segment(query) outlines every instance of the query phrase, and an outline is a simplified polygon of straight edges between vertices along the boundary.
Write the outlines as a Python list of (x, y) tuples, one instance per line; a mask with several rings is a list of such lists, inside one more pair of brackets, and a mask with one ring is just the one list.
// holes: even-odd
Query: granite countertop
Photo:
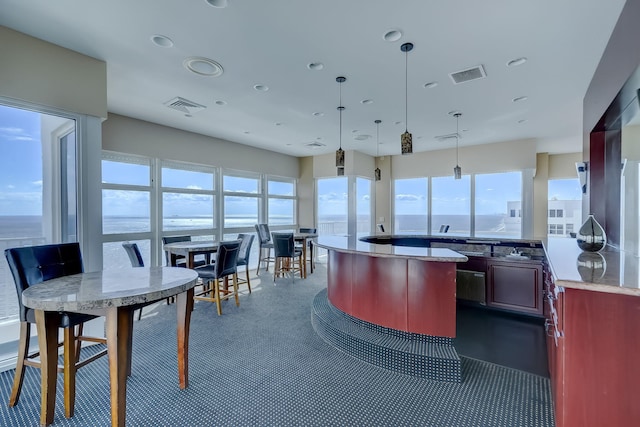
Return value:
[(547, 238), (542, 240), (546, 253), (548, 262), (555, 284), (562, 287), (601, 292), (640, 296), (640, 276), (639, 259), (637, 255), (631, 253), (618, 250), (609, 246), (599, 252), (585, 252), (578, 247), (575, 239), (565, 238)]
[(25, 306), (35, 309), (50, 311), (90, 312), (110, 307), (128, 306), (150, 302), (163, 299), (186, 291), (196, 285), (198, 276), (196, 272), (187, 268), (165, 267), (141, 267), (106, 270), (60, 277), (27, 288), (22, 294), (22, 300)]
[(409, 257), (427, 261), (442, 262), (464, 262), (468, 260), (466, 256), (447, 248), (430, 248), (399, 246), (395, 246), (388, 244), (375, 244), (363, 242), (354, 236), (320, 236), (315, 243), (321, 248), (347, 253), (360, 254), (364, 254), (377, 257)]

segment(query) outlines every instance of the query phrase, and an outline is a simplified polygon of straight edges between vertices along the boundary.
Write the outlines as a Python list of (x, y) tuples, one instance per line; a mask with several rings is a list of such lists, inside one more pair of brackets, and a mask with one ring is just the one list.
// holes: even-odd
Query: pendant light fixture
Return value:
[[(379, 126), (381, 122), (382, 121), (378, 119), (373, 122), (376, 123), (377, 128), (376, 149), (376, 162), (378, 161), (379, 151)], [(381, 179), (381, 171), (379, 167), (375, 167), (374, 173), (375, 181), (380, 181)]]
[(461, 168), (459, 165), (458, 159), (458, 155), (459, 147), (458, 149), (459, 141), (459, 119), (462, 114), (460, 112), (456, 112), (452, 114), (456, 119), (456, 132), (455, 136), (456, 140), (456, 165), (454, 168), (454, 179), (461, 179), (462, 173)]
[(341, 146), (342, 132), (342, 113), (344, 109), (342, 105), (342, 100), (341, 89), (342, 85), (346, 80), (346, 78), (342, 76), (336, 78), (336, 80), (339, 84), (340, 90), (338, 112), (339, 110), (339, 148), (336, 152), (336, 158), (337, 176), (344, 176), (344, 168), (345, 164), (344, 151)]
[(408, 123), (407, 125), (408, 117), (408, 53), (413, 49), (414, 45), (411, 43), (405, 43), (401, 45), (401, 51), (405, 53), (405, 132), (401, 136), (401, 154), (412, 154), (412, 135), (408, 131)]

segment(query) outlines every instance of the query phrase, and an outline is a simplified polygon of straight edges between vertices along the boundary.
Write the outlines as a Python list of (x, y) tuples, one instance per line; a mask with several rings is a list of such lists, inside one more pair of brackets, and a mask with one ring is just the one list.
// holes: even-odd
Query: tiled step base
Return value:
[(380, 367), (404, 374), (435, 380), (460, 383), (462, 379), (460, 359), (453, 345), (453, 339), (405, 332), (380, 326), (360, 320), (341, 311), (329, 303), (326, 288), (315, 296), (312, 307), (311, 321), (316, 332), (329, 344), (355, 357)]

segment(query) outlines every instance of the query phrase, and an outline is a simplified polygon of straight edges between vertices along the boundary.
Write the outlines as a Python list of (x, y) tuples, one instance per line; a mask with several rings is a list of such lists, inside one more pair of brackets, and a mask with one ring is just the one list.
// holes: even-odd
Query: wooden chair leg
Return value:
[(246, 280), (249, 292), (251, 295), (252, 290), (251, 289), (249, 269), (248, 262), (247, 263), (245, 266), (246, 268)]
[(74, 414), (75, 392), (76, 360), (77, 348), (80, 344), (76, 340), (76, 334), (75, 327), (64, 328), (64, 337), (63, 341), (64, 353), (63, 357), (64, 397), (65, 416), (70, 419)]
[(217, 308), (217, 314), (220, 316), (222, 313), (222, 309), (220, 295), (219, 279), (215, 279), (214, 282), (214, 290), (213, 288), (214, 296)]
[(20, 332), (18, 353), (17, 358), (16, 371), (14, 376), (14, 380), (9, 402), (9, 406), (12, 407), (17, 404), (20, 396), (24, 377), (25, 367), (25, 360), (28, 356), (29, 352), (30, 328), (30, 323), (26, 322), (20, 322)]
[(236, 306), (239, 306), (239, 302), (238, 285), (238, 278), (237, 273), (234, 273), (233, 276), (232, 280), (233, 282), (233, 291), (234, 293)]

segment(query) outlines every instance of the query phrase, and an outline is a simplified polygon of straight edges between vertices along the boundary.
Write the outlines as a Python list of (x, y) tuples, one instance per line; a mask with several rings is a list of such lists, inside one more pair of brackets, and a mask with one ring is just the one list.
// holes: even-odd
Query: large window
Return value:
[(225, 173), (223, 177), (224, 207), (224, 228), (252, 227), (260, 221), (261, 188), (259, 175), (251, 176), (243, 176)]
[(426, 178), (394, 179), (394, 193), (393, 218), (394, 232), (400, 234), (426, 234), (437, 235), (446, 234), (464, 236), (493, 237), (505, 236), (518, 239), (522, 234), (522, 191), (523, 186), (522, 171), (490, 174), (464, 175), (458, 181), (452, 176)]
[(448, 234), (467, 236), (471, 235), (471, 190), (470, 186), (471, 180), (469, 175), (463, 175), (461, 179), (457, 180), (452, 176), (440, 177), (435, 177), (431, 179), (432, 184), (431, 199), (431, 235), (440, 233), (440, 230), (447, 230)]
[(283, 226), (288, 225), (292, 226), (296, 224), (296, 194), (295, 181), (289, 179), (268, 177), (267, 185), (268, 189), (268, 224), (274, 226)]
[(569, 236), (576, 230), (580, 229), (582, 218), (582, 193), (578, 178), (572, 179), (557, 179), (548, 181), (548, 215), (547, 219), (548, 227), (548, 234), (555, 236)]
[[(77, 202), (76, 119), (0, 105), (0, 254), (7, 248), (52, 243), (77, 241)], [(18, 303), (13, 279), (4, 256), (0, 256), (0, 342), (17, 340)]]
[(120, 268), (130, 265), (121, 244), (126, 241), (137, 241), (146, 264), (151, 265), (150, 252), (150, 243), (152, 227), (151, 204), (152, 184), (152, 171), (150, 160), (143, 157), (125, 156), (114, 153), (104, 153), (102, 163), (102, 207), (103, 239), (103, 268)]
[(507, 173), (483, 174), (475, 175), (475, 213), (474, 217), (475, 235), (479, 237), (502, 237), (519, 238), (522, 234), (521, 210), (522, 200), (522, 172), (509, 172)]
[(342, 235), (346, 235), (348, 231), (348, 177), (337, 177), (335, 178), (325, 178), (317, 180), (317, 202), (318, 234), (327, 235), (337, 234)]
[(371, 193), (372, 181), (369, 179), (357, 177), (356, 180), (356, 235), (370, 235), (372, 230), (371, 225), (372, 206), (371, 201)]
[(428, 234), (428, 178), (412, 178), (410, 179), (398, 179), (394, 181), (394, 232), (400, 234)]
[(163, 235), (180, 234), (187, 230), (189, 234), (207, 235), (210, 239), (216, 226), (215, 206), (216, 202), (215, 179), (215, 169), (174, 162), (166, 162), (162, 163), (161, 177), (162, 187), (162, 225)]

